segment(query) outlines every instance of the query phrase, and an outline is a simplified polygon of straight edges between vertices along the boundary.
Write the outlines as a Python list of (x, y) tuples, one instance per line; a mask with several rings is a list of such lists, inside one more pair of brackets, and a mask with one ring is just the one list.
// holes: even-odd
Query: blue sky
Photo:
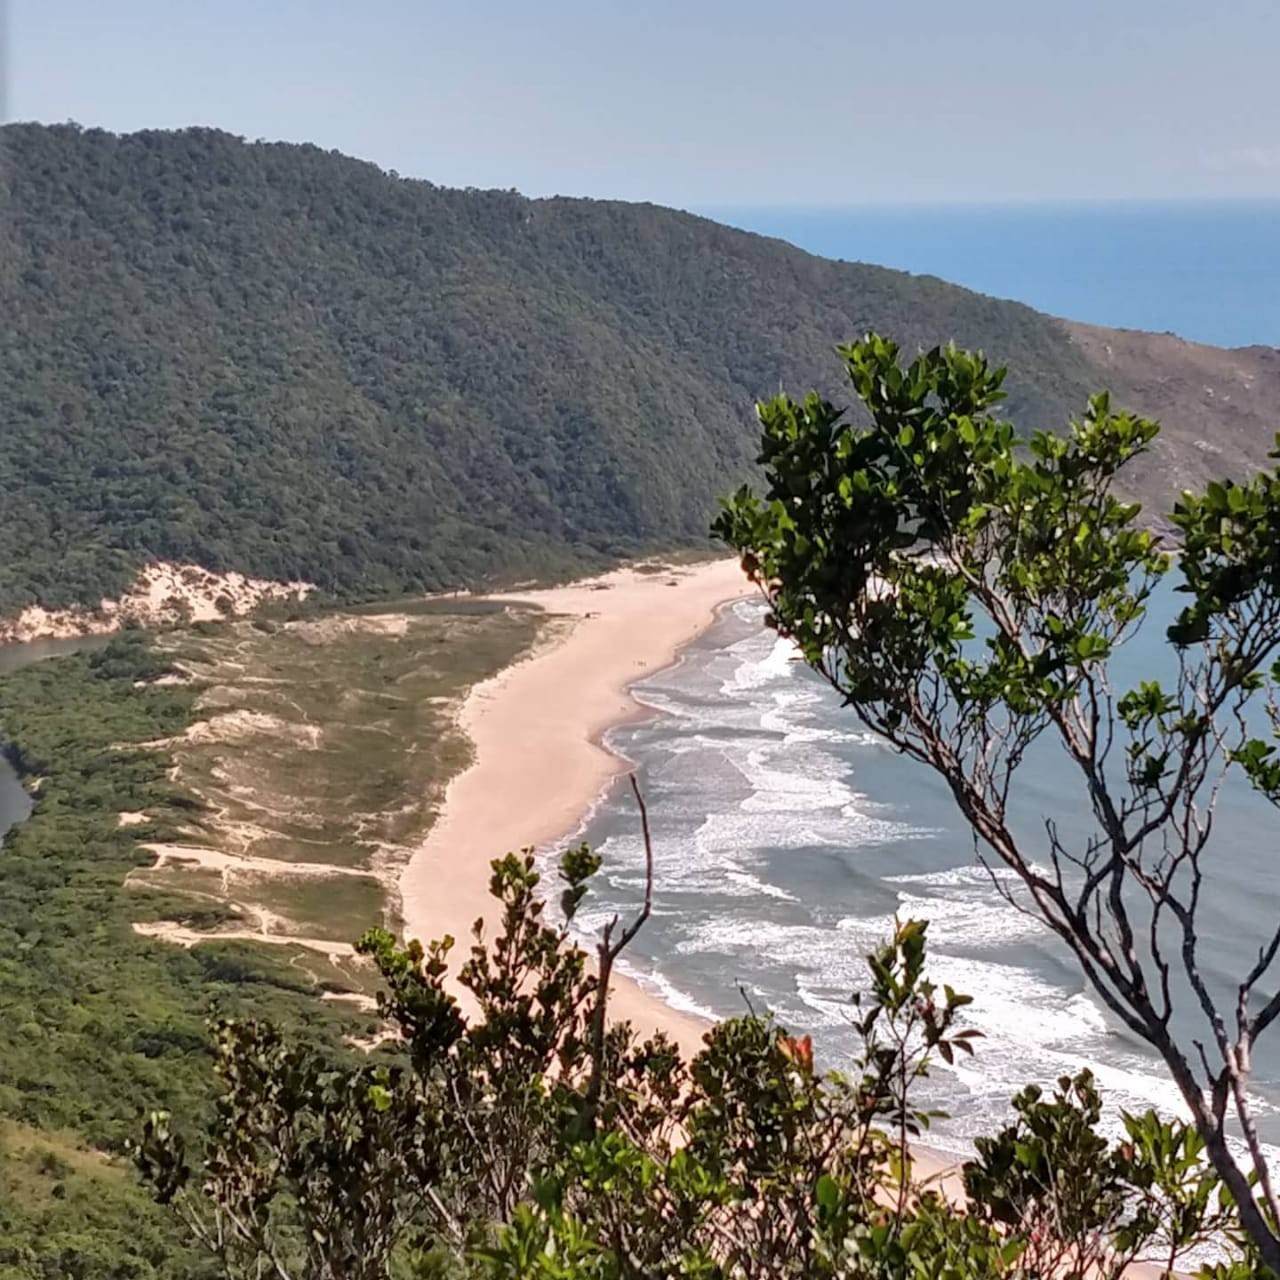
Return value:
[(1274, 65), (1280, 50), (1280, 0), (874, 0), (735, 0), (507, 0), (9, 0), (7, 107), (10, 118), (79, 122), (121, 130), (209, 123), (252, 138), (310, 141), (441, 183), (638, 199), (689, 206), (1280, 196), (1280, 102)]

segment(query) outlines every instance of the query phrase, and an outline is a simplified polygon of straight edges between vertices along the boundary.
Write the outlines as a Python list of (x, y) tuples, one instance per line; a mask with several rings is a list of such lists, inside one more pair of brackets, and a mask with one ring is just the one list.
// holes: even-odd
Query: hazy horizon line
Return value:
[(826, 212), (830, 213), (962, 210), (977, 212), (1016, 209), (1094, 210), (1124, 208), (1137, 209), (1176, 206), (1250, 207), (1269, 208), (1280, 206), (1280, 195), (1196, 196), (1192, 195), (1138, 196), (1121, 195), (1086, 199), (1054, 196), (977, 199), (954, 198), (865, 200), (807, 204), (787, 202), (696, 202), (678, 206), (687, 212), (708, 216), (719, 214), (749, 212), (756, 213)]

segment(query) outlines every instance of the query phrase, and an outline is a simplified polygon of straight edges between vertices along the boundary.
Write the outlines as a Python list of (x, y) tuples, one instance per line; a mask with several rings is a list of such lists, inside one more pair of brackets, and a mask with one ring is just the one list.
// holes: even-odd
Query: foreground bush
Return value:
[[(715, 525), (770, 605), (769, 617), (864, 727), (945, 783), (982, 859), (1011, 871), (1022, 905), (1056, 934), (1112, 1017), (1163, 1061), (1217, 1173), (1236, 1201), (1242, 1224), (1269, 1267), (1280, 1272), (1280, 1197), (1260, 1137), (1253, 1075), (1259, 1046), (1280, 1018), (1280, 927), (1264, 912), (1219, 976), (1205, 953), (1213, 893), (1206, 888), (1226, 848), (1210, 840), (1225, 783), (1235, 780), (1280, 809), (1280, 469), (1210, 483), (1157, 518), (1179, 543), (1176, 557), (1167, 552), (1132, 498), (1160, 428), (1096, 395), (1066, 431), (1021, 434), (999, 412), (1006, 374), (977, 353), (937, 347), (904, 362), (897, 344), (872, 333), (839, 351), (858, 403), (853, 416), (815, 393), (761, 404), (763, 496), (740, 489)], [(1024, 768), (1045, 749), (1060, 763), (1060, 792), (1079, 818), (1065, 831), (1051, 814), (1020, 809)], [(1149, 607), (1163, 585), (1179, 592), (1181, 607), (1144, 655), (1146, 674), (1132, 686), (1116, 654), (1150, 627)]]
[(567, 933), (598, 860), (583, 846), (563, 858), (563, 926), (548, 921), (530, 853), (495, 861), (491, 888), (504, 909), (498, 937), (477, 937), (457, 976), (479, 1011), (466, 1021), (445, 984), (453, 940), (401, 948), (381, 929), (361, 940), (386, 983), (379, 1007), (399, 1035), (396, 1047), (355, 1062), (331, 1060), (260, 1022), (221, 1021), (213, 1028), (220, 1090), (214, 1119), (191, 1156), (171, 1117), (154, 1112), (134, 1155), (158, 1199), (173, 1205), (228, 1277), (347, 1280), (394, 1276), (628, 1280), (672, 1276), (709, 1280), (871, 1276), (909, 1280), (1120, 1276), (1132, 1258), (1154, 1257), (1171, 1272), (1191, 1248), (1215, 1237), (1232, 1258), (1204, 1275), (1230, 1280), (1265, 1275), (1235, 1229), (1238, 1215), (1191, 1130), (1147, 1115), (1125, 1118), (1126, 1140), (1111, 1144), (1097, 1132), (1101, 1104), (1088, 1073), (1061, 1081), (1050, 1098), (1031, 1088), (1015, 1099), (1016, 1119), (963, 1167), (964, 1193), (920, 1176), (910, 1146), (935, 1117), (914, 1106), (916, 1087), (937, 1060), (973, 1052), (976, 1033), (962, 1025), (967, 997), (928, 982), (925, 922), (905, 920), (868, 960), (868, 987), (849, 1008), (863, 1047), (843, 1071), (820, 1072), (809, 1040), (793, 1038), (766, 1016), (736, 1018), (713, 1027), (690, 1063), (662, 1036), (641, 1042), (627, 1025), (607, 1024), (607, 990), (597, 981), (641, 923), (607, 931), (594, 966)]

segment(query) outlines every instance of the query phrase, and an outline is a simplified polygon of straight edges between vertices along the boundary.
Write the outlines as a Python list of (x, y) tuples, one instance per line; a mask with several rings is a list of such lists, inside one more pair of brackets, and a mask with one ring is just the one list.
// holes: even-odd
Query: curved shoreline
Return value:
[[(682, 650), (713, 624), (722, 606), (753, 593), (735, 558), (651, 573), (626, 568), (570, 586), (490, 597), (498, 601), (542, 607), (550, 616), (548, 633), (531, 654), (471, 690), (461, 710), (460, 725), (473, 745), (474, 762), (449, 783), (440, 815), (400, 877), (401, 907), (404, 935), (425, 940), (451, 935), (464, 945), (478, 919), (491, 931), (496, 914), (488, 890), (491, 860), (507, 851), (542, 847), (571, 837), (604, 787), (631, 766), (603, 741), (609, 729), (649, 712), (630, 695), (633, 684), (678, 662)], [(661, 1029), (688, 1053), (699, 1049), (707, 1022), (672, 1008), (626, 975), (616, 975), (611, 994), (612, 1015), (631, 1021), (643, 1036)]]
[[(574, 837), (603, 788), (632, 765), (604, 742), (610, 728), (654, 713), (631, 696), (632, 685), (679, 662), (685, 648), (713, 625), (724, 606), (753, 594), (736, 561), (717, 561), (654, 576), (626, 569), (567, 587), (494, 596), (495, 600), (544, 608), (551, 617), (549, 632), (528, 656), (472, 688), (461, 710), (460, 726), (473, 744), (474, 762), (450, 782), (437, 820), (401, 875), (403, 936), (429, 940), (451, 935), (465, 951), (474, 922), (482, 919), (490, 937), (496, 913), (487, 891), (491, 860), (510, 850), (539, 849)], [(643, 1037), (662, 1030), (689, 1058), (700, 1050), (711, 1020), (676, 1009), (628, 975), (615, 971), (610, 1002), (612, 1017), (629, 1020)], [(948, 1195), (961, 1195), (957, 1155), (915, 1142), (912, 1149), (918, 1177), (938, 1180)], [(464, 991), (453, 989), (465, 1011), (474, 1009)]]

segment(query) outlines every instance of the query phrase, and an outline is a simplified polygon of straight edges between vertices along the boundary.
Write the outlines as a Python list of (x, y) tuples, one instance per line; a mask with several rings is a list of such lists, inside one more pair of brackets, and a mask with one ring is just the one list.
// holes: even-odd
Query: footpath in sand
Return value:
[[(488, 889), (491, 861), (507, 852), (548, 844), (572, 834), (600, 790), (627, 765), (600, 745), (604, 730), (640, 712), (628, 689), (635, 682), (673, 663), (680, 650), (710, 625), (720, 605), (752, 593), (736, 560), (718, 560), (693, 566), (624, 568), (571, 586), (499, 596), (494, 599), (538, 606), (561, 621), (547, 628), (531, 655), (472, 688), (462, 708), (460, 727), (473, 744), (473, 764), (450, 782), (441, 814), (403, 873), (400, 885), (405, 936), (426, 942), (450, 934), (465, 945), (476, 919), (484, 919), (491, 937), (496, 914)], [(705, 1023), (674, 1010), (627, 979), (616, 977), (611, 1005), (615, 1017), (628, 1019), (645, 1035), (661, 1028), (688, 1052), (700, 1046)]]

